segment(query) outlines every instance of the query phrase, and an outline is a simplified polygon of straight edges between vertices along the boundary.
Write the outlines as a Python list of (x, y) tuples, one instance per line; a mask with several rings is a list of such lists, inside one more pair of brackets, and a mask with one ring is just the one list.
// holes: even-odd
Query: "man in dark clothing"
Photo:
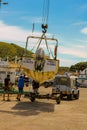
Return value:
[(38, 90), (39, 86), (39, 82), (38, 82), (34, 80), (33, 80), (32, 84), (33, 88), (33, 91), (35, 94), (39, 94)]
[(8, 76), (4, 79), (4, 90), (3, 99), (5, 102), (5, 94), (7, 93), (8, 94), (7, 99), (7, 101), (10, 101), (9, 97), (10, 85), (10, 75), (6, 75)]
[(79, 86), (78, 79), (76, 77), (75, 81), (75, 85), (77, 89)]

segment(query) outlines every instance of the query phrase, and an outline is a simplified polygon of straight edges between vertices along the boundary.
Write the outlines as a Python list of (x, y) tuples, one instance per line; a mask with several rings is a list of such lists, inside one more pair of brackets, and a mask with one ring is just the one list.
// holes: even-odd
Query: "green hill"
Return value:
[[(20, 58), (24, 56), (23, 55), (25, 54), (25, 48), (19, 46), (13, 43), (0, 42), (0, 56), (1, 58), (6, 59), (8, 55), (9, 59), (10, 60), (14, 60), (16, 55), (18, 57)], [(76, 70), (79, 71), (84, 69), (87, 68), (87, 62), (80, 62), (78, 63), (74, 64), (76, 65), (71, 65), (70, 67), (66, 67), (68, 66), (64, 67), (60, 66), (59, 68), (59, 72), (62, 73), (67, 71), (67, 72), (71, 71), (76, 72)], [(31, 56), (32, 52), (28, 51), (27, 52), (26, 51), (27, 55)]]
[[(22, 57), (25, 53), (25, 48), (23, 48), (13, 43), (0, 42), (0, 57), (6, 59), (8, 56), (10, 60), (14, 59), (16, 57), (14, 56)], [(27, 50), (27, 54), (30, 55), (33, 53), (29, 51), (28, 52)]]

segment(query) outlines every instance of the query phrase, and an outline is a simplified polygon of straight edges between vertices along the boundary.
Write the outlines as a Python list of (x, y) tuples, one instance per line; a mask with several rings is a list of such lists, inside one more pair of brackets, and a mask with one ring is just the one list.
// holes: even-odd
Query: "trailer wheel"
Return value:
[(67, 95), (67, 100), (70, 100), (70, 95)]
[(75, 96), (74, 95), (75, 99), (79, 99), (79, 90), (78, 92)]
[(70, 96), (70, 100), (73, 100), (74, 98), (74, 90), (71, 95), (70, 93), (71, 98)]
[(35, 101), (35, 97), (30, 97), (31, 102), (34, 102)]
[(60, 104), (61, 100), (61, 97), (60, 96), (56, 98), (56, 103), (59, 104)]
[(63, 98), (63, 94), (61, 92), (60, 96), (62, 100)]
[(72, 94), (67, 95), (67, 99), (69, 100), (73, 100), (74, 98), (74, 92), (73, 90)]

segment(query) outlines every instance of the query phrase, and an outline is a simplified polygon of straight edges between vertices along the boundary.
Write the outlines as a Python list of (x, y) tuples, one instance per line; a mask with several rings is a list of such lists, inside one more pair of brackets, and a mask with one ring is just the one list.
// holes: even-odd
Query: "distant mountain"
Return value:
[[(8, 56), (10, 60), (14, 59), (16, 57), (14, 56), (22, 57), (25, 53), (25, 48), (23, 48), (13, 43), (0, 42), (0, 57), (4, 59), (6, 59)], [(27, 50), (27, 54), (30, 55), (33, 53), (29, 51), (28, 52)]]

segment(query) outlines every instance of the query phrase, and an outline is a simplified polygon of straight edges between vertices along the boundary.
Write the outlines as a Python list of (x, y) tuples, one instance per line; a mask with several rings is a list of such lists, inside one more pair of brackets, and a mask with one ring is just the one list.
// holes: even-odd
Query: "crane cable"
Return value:
[(49, 12), (49, 0), (44, 0), (43, 7), (43, 12), (42, 23), (44, 24), (48, 24), (48, 20)]
[(48, 24), (49, 10), (50, 0), (44, 0), (43, 7), (43, 11), (42, 24), (42, 28), (43, 36), (45, 39), (46, 46), (49, 54), (50, 56), (50, 51), (48, 45), (45, 34), (47, 32)]
[(43, 7), (43, 11), (42, 24), (42, 30), (43, 28), (42, 32), (45, 33), (46, 33), (48, 27), (48, 23), (49, 11), (50, 0), (44, 0)]

